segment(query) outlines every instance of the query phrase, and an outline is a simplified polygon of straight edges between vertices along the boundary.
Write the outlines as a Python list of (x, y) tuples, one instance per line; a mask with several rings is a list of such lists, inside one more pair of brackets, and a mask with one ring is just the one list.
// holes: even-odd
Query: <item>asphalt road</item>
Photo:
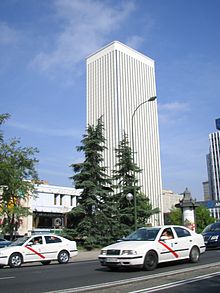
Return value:
[[(117, 272), (110, 272), (106, 267), (101, 267), (98, 261), (71, 262), (65, 265), (60, 265), (54, 262), (50, 265), (46, 266), (39, 264), (30, 264), (17, 269), (6, 268), (0, 269), (0, 292), (11, 293), (24, 293), (28, 292), (37, 293), (61, 290), (60, 292), (65, 292), (65, 289), (74, 288), (76, 289), (68, 292), (80, 292), (79, 287), (86, 286), (96, 288), (94, 292), (128, 292), (133, 290), (140, 289), (140, 285), (144, 288), (158, 286), (159, 282), (161, 286), (166, 283), (170, 283), (197, 277), (194, 275), (200, 271), (202, 275), (204, 272), (201, 266), (219, 262), (218, 266), (209, 269), (206, 273), (214, 273), (220, 269), (220, 250), (214, 250), (212, 251), (208, 251), (202, 255), (199, 264), (191, 264), (187, 262), (181, 262), (177, 264), (167, 264), (160, 265), (155, 271), (151, 272), (136, 270), (124, 270)], [(104, 283), (115, 282), (115, 281), (120, 282), (118, 287), (102, 289), (98, 290), (98, 284)], [(178, 291), (176, 292), (188, 292), (188, 288), (186, 291), (179, 291), (182, 290), (183, 286), (193, 286), (186, 283), (178, 286)], [(130, 281), (134, 278), (133, 286), (132, 288), (130, 283), (128, 284), (129, 288), (123, 285), (126, 281)], [(213, 276), (213, 279), (216, 280), (218, 286), (219, 286), (218, 277)], [(146, 277), (149, 278), (147, 286), (146, 281), (141, 279)], [(201, 280), (201, 282), (208, 282), (212, 279)], [(177, 271), (182, 273), (175, 277)], [(88, 293), (88, 288), (83, 291)], [(166, 292), (166, 288), (163, 288), (163, 292)], [(211, 291), (206, 289), (211, 292), (216, 292), (215, 290)], [(175, 292), (169, 289), (169, 292)], [(139, 285), (138, 289), (135, 284)], [(138, 278), (139, 282), (135, 282)]]

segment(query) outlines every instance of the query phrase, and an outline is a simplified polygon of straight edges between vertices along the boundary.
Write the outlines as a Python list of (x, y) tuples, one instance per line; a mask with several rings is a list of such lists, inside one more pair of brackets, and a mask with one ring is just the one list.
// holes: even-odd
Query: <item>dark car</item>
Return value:
[(5, 240), (7, 239), (0, 238), (0, 248), (8, 246), (11, 244), (11, 241)]
[(217, 222), (209, 225), (203, 230), (202, 235), (203, 235), (205, 244), (207, 248), (215, 248), (220, 247), (220, 222)]

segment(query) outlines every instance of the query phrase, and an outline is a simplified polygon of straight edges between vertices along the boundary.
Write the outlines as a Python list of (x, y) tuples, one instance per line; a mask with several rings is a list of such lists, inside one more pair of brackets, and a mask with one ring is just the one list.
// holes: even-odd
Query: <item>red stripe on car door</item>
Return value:
[(44, 256), (29, 246), (25, 246), (26, 248), (33, 252), (37, 255), (43, 259), (46, 258)]
[(167, 245), (163, 242), (159, 241), (158, 242), (162, 245), (168, 250), (177, 258), (179, 257), (179, 255)]

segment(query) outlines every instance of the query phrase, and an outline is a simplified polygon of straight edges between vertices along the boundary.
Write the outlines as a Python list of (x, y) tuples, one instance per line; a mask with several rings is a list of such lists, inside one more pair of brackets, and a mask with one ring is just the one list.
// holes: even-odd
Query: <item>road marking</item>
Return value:
[(25, 247), (39, 256), (43, 259), (45, 259), (45, 257), (41, 254), (29, 246), (25, 246)]
[(147, 293), (154, 292), (158, 291), (175, 287), (196, 282), (207, 279), (212, 278), (216, 276), (220, 275), (220, 272), (214, 272), (216, 273), (211, 273), (209, 274), (196, 277), (180, 281), (164, 284), (162, 285), (149, 288), (147, 288), (135, 291), (131, 291), (128, 293)]
[(162, 245), (168, 250), (177, 258), (179, 258), (179, 255), (172, 249), (166, 244), (164, 242), (158, 241), (161, 245)]
[[(159, 273), (140, 277), (125, 279), (117, 281), (110, 282), (93, 285), (72, 288), (66, 289), (47, 291), (43, 293), (62, 293), (87, 292), (91, 291), (95, 289), (103, 289), (108, 288), (113, 286), (124, 285), (131, 284), (129, 283), (144, 281), (157, 278), (166, 277), (168, 273), (168, 272), (162, 272), (164, 273)], [(220, 265), (220, 261), (215, 263), (207, 264), (206, 265), (194, 266), (190, 268), (179, 269), (174, 271), (169, 271), (169, 275), (169, 276), (178, 274), (191, 271), (195, 271), (195, 268), (198, 269), (210, 268), (211, 267)]]
[(13, 279), (16, 277), (1, 277), (0, 280)]

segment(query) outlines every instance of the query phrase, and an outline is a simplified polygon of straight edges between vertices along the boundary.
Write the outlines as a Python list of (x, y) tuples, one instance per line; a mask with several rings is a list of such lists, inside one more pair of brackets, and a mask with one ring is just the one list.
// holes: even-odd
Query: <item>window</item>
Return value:
[(73, 206), (73, 201), (75, 197), (76, 196), (72, 196), (71, 194), (70, 199), (70, 206)]
[(59, 243), (63, 241), (61, 239), (57, 237), (52, 235), (53, 236), (45, 236), (46, 243), (48, 244), (55, 243)]
[(58, 194), (54, 194), (54, 205), (57, 205), (58, 196), (60, 196)]
[(174, 227), (174, 229), (176, 233), (179, 238), (182, 237), (186, 237), (191, 236), (191, 233), (187, 230), (183, 228), (179, 227)]
[(30, 240), (27, 245), (36, 245), (43, 244), (43, 241), (41, 236), (37, 236), (39, 237), (35, 237)]
[(63, 195), (60, 195), (60, 205), (64, 204), (63, 203)]

